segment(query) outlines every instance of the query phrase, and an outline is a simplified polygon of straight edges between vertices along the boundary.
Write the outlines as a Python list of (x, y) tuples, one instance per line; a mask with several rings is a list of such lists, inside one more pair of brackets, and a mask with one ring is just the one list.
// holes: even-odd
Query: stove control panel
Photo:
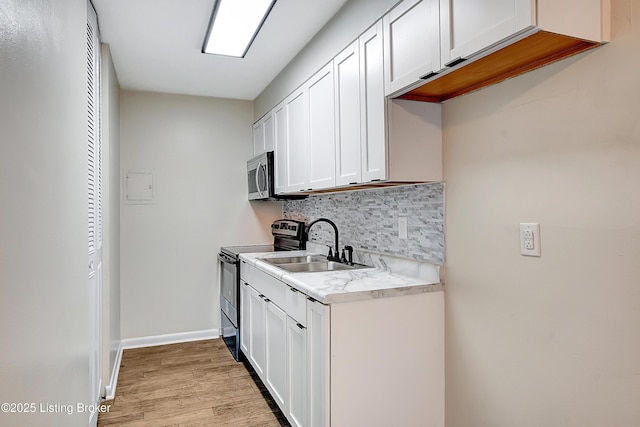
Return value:
[(290, 237), (303, 240), (306, 226), (304, 222), (292, 220), (285, 220), (283, 219), (275, 221), (271, 226), (272, 230), (272, 236), (283, 236)]

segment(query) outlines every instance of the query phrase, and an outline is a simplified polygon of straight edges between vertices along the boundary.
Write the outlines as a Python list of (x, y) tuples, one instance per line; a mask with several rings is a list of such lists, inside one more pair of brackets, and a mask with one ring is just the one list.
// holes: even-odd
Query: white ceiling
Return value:
[(102, 42), (109, 44), (120, 84), (123, 89), (254, 100), (261, 92), (348, 0), (278, 0), (244, 59), (202, 54), (201, 49), (215, 0), (93, 0), (98, 16)]

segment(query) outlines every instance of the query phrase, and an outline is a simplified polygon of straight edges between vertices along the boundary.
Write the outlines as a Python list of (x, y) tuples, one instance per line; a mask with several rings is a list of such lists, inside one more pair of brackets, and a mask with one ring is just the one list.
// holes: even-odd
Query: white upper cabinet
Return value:
[(529, 0), (493, 0), (489, 2), (483, 2), (476, 0), (440, 0), (440, 15), (441, 61), (443, 66), (459, 58), (466, 58), (493, 44), (505, 39), (526, 28), (535, 25), (535, 16), (534, 11), (535, 1)]
[[(394, 97), (431, 102), (441, 102), (499, 82), (564, 58), (596, 47), (610, 39), (610, 0), (439, 0), (441, 54), (440, 59), (441, 67), (437, 73), (414, 77), (414, 81), (403, 81), (402, 90), (386, 92)], [(422, 48), (405, 39), (404, 47), (421, 56)], [(416, 0), (406, 0), (397, 7), (413, 4)], [(385, 53), (392, 58), (386, 60), (391, 61), (398, 55)], [(394, 65), (390, 61), (391, 71)]]
[(285, 192), (290, 192), (308, 189), (309, 174), (308, 167), (309, 152), (308, 149), (308, 93), (305, 85), (295, 91), (288, 97), (284, 101), (284, 112), (286, 119), (286, 168), (287, 166)]
[(360, 69), (360, 98), (361, 118), (360, 122), (362, 143), (361, 159), (362, 167), (362, 182), (367, 182), (387, 179), (387, 127), (386, 102), (384, 86), (383, 59), (383, 21), (379, 21), (359, 37)]
[(351, 185), (360, 183), (387, 179), (387, 156), (386, 117), (384, 89), (382, 21), (379, 21), (360, 36), (358, 40), (334, 58), (336, 89), (336, 164), (337, 172), (336, 185)]
[(253, 155), (257, 156), (265, 152), (274, 150), (274, 122), (272, 112), (269, 112), (257, 122), (253, 125)]
[(335, 164), (336, 160), (335, 149), (334, 114), (334, 84), (332, 63), (329, 63), (308, 81), (307, 85), (308, 99), (308, 151), (309, 155), (308, 166), (308, 183), (307, 190), (323, 189), (335, 186)]
[(391, 95), (418, 81), (422, 77), (440, 69), (440, 63), (439, 0), (405, 0), (383, 17), (384, 33), (385, 61), (384, 67), (385, 77), (385, 95)]
[(270, 113), (265, 119), (264, 124), (264, 152), (273, 151), (275, 146), (274, 141), (274, 122), (273, 118)]
[(274, 190), (275, 194), (280, 194), (286, 192), (287, 176), (287, 133), (285, 103), (282, 102), (272, 110), (274, 126), (274, 149), (275, 177)]
[(334, 58), (335, 90), (336, 167), (336, 185), (343, 185), (354, 184), (362, 181), (361, 148), (361, 132), (360, 73), (359, 45), (357, 40)]
[(257, 156), (263, 153), (264, 147), (264, 129), (263, 122), (260, 120), (253, 125), (253, 156)]

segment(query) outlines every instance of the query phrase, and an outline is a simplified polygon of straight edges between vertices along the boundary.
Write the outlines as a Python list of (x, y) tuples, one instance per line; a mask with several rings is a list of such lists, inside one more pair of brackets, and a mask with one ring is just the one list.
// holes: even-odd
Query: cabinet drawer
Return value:
[(252, 266), (250, 266), (247, 283), (283, 310), (286, 311), (286, 300), (289, 286), (277, 279), (259, 270)]
[(245, 282), (250, 283), (251, 279), (251, 275), (254, 269), (254, 267), (250, 265), (250, 264), (243, 260), (241, 260), (240, 263), (240, 278), (245, 281)]
[(306, 327), (306, 302), (307, 296), (303, 293), (292, 287), (290, 287), (286, 295), (286, 303), (285, 310), (288, 316), (292, 317), (295, 321)]

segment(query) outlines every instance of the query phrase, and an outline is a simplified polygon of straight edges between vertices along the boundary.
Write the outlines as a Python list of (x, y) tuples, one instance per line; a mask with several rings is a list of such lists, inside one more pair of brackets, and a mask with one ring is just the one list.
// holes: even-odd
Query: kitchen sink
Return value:
[(275, 265), (288, 264), (307, 263), (320, 262), (326, 262), (327, 260), (326, 256), (318, 255), (309, 255), (307, 256), (279, 257), (280, 258), (263, 258), (264, 261)]
[(309, 255), (307, 256), (299, 256), (272, 258), (263, 258), (262, 260), (275, 266), (292, 273), (307, 272), (320, 272), (329, 271), (350, 270), (362, 268), (366, 268), (367, 266), (357, 264), (353, 265), (349, 265), (334, 261), (328, 261), (326, 256), (320, 255)]
[(323, 262), (295, 263), (289, 264), (282, 264), (277, 266), (281, 268), (290, 272), (318, 272), (327, 271), (350, 270), (364, 267), (366, 266), (354, 265), (352, 266), (332, 261), (325, 261)]

